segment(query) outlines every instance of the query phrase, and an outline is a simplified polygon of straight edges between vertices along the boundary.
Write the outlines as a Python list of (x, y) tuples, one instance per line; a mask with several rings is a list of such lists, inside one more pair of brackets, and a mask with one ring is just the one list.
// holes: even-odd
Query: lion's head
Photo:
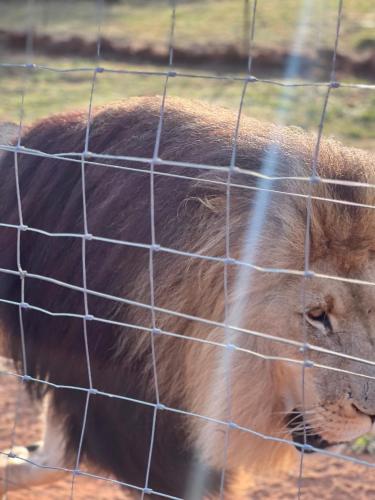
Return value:
[[(187, 334), (222, 345), (185, 343), (184, 388), (186, 408), (209, 418), (203, 422), (197, 418), (191, 424), (190, 435), (208, 462), (218, 467), (242, 465), (259, 468), (289, 463), (307, 443), (304, 451), (309, 452), (348, 442), (372, 429), (375, 416), (374, 354), (375, 350), (375, 287), (360, 281), (375, 283), (375, 189), (362, 183), (375, 185), (375, 165), (371, 156), (361, 151), (347, 148), (332, 140), (322, 140), (318, 157), (314, 162), (316, 138), (296, 129), (277, 129), (243, 119), (239, 136), (236, 165), (259, 172), (260, 164), (272, 155), (275, 166), (273, 175), (284, 179), (270, 181), (254, 178), (251, 173), (235, 169), (231, 175), (230, 203), (227, 202), (227, 173), (202, 174), (180, 212), (195, 213), (196, 230), (189, 240), (189, 249), (205, 255), (227, 256), (225, 228), (229, 222), (230, 259), (223, 263), (191, 260), (175, 298), (168, 295), (168, 309), (184, 310), (184, 304), (194, 304), (192, 311), (197, 316), (228, 324), (233, 328), (194, 322), (187, 329)], [(308, 182), (314, 164), (317, 169), (317, 177)], [(205, 183), (207, 179), (218, 182), (213, 187)], [(280, 441), (266, 440), (263, 436), (272, 436)], [(370, 363), (360, 363), (357, 358), (368, 359)], [(229, 428), (221, 423), (232, 421)]]

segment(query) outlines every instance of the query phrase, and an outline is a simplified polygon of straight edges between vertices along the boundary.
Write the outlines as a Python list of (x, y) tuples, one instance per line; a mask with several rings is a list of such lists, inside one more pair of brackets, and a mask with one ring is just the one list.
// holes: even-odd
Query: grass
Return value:
[[(58, 73), (41, 69), (28, 71), (23, 68), (0, 68), (0, 121), (18, 122), (19, 117), (22, 89), (26, 85), (24, 108), (27, 123), (51, 114), (81, 108), (87, 108), (91, 89), (92, 71), (87, 71), (68, 73)], [(307, 87), (284, 89), (275, 85), (258, 82), (249, 85), (245, 99), (244, 114), (276, 122), (299, 126), (311, 130), (317, 130), (322, 110), (326, 88)], [(325, 123), (325, 134), (334, 136), (349, 144), (372, 149), (375, 137), (375, 92), (367, 90), (338, 88), (332, 91)], [(153, 95), (162, 93), (165, 80), (164, 76), (123, 74), (105, 72), (97, 75), (93, 104), (100, 105), (137, 95)], [(243, 83), (236, 81), (224, 81), (182, 77), (171, 78), (168, 88), (168, 95), (202, 100), (238, 110)], [(92, 61), (81, 59), (59, 59), (57, 64), (48, 58), (43, 58), (38, 61), (47, 66), (57, 66), (61, 69), (75, 67), (92, 67)], [(127, 66), (126, 70), (160, 71), (160, 67), (148, 66)], [(110, 62), (104, 66), (114, 69), (125, 69), (123, 64)], [(22, 57), (13, 58), (13, 62), (22, 62)], [(194, 68), (193, 73), (201, 74)]]
[[(1, 68), (0, 73), (0, 121), (18, 122), (22, 90), (26, 83), (25, 104), (25, 119), (27, 123), (54, 113), (88, 106), (92, 76), (91, 72), (58, 73), (40, 69), (29, 72), (21, 68)], [(97, 10), (95, 1), (81, 0), (34, 0), (32, 11), (28, 11), (28, 3), (20, 0), (0, 1), (0, 29), (25, 30), (30, 24), (35, 26), (37, 32), (65, 36), (79, 35), (93, 40), (97, 35)], [(243, 22), (244, 0), (177, 0), (175, 44), (193, 49), (196, 45), (243, 44)], [(169, 0), (128, 0), (124, 2), (108, 2), (102, 13), (102, 34), (114, 40), (131, 42), (135, 44), (149, 43), (158, 46), (166, 46), (170, 27), (171, 9)], [(322, 110), (325, 89), (311, 88), (294, 88), (287, 90), (270, 84), (255, 83), (248, 86), (244, 109), (245, 114), (268, 120), (299, 126), (311, 130), (317, 130)], [(325, 123), (325, 134), (336, 136), (348, 144), (375, 150), (375, 94), (372, 90), (339, 88), (332, 91)], [(298, 30), (301, 6), (308, 0), (263, 0), (258, 2), (256, 22), (256, 41), (261, 46), (288, 46), (303, 38)], [(104, 104), (131, 96), (162, 94), (164, 78), (160, 76), (122, 75), (104, 72), (98, 75), (94, 96), (94, 105)], [(168, 95), (205, 100), (237, 110), (242, 89), (242, 82), (195, 79), (184, 77), (177, 77), (170, 80)], [(375, 14), (371, 0), (345, 0), (340, 43), (340, 50), (352, 51), (374, 38)], [(338, 0), (311, 0), (311, 9), (302, 30), (306, 36), (303, 51), (308, 47), (333, 47)], [(61, 69), (67, 68), (94, 67), (94, 59), (80, 59), (74, 56), (55, 59), (35, 53), (33, 61), (38, 64)], [(116, 69), (159, 71), (164, 68), (147, 65), (137, 66), (105, 60), (102, 65)], [(24, 56), (2, 51), (0, 62), (24, 63)], [(203, 70), (195, 68), (183, 68), (184, 72), (200, 74)], [(207, 72), (214, 72), (216, 68), (207, 68)]]
[(375, 440), (373, 435), (371, 434), (367, 434), (363, 436), (360, 436), (362, 437), (356, 439), (354, 443), (351, 446), (351, 448), (355, 453), (360, 454), (369, 454), (374, 455), (375, 453)]

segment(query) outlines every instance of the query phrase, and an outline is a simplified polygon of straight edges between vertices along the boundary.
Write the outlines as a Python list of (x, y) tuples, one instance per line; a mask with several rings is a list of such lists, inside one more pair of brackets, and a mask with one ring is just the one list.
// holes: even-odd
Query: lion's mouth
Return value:
[(303, 445), (308, 445), (316, 449), (325, 449), (343, 443), (334, 442), (330, 442), (325, 439), (317, 432), (313, 428), (309, 423), (304, 420), (303, 413), (295, 409), (292, 413), (287, 416), (287, 425), (290, 430), (296, 448), (300, 453), (304, 449), (304, 453), (313, 453), (317, 450), (307, 447), (305, 449)]

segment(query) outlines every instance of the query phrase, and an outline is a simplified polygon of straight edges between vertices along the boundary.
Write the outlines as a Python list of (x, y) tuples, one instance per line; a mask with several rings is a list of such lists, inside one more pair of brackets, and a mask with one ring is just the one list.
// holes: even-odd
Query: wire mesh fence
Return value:
[[(305, 372), (314, 368), (356, 376), (368, 380), (375, 379), (371, 371), (359, 372), (318, 361), (313, 356), (317, 353), (374, 367), (375, 363), (371, 351), (364, 357), (310, 343), (305, 316), (301, 323), (301, 339), (297, 340), (241, 326), (237, 321), (246, 305), (239, 301), (234, 305), (230, 302), (229, 269), (236, 268), (240, 276), (233, 287), (239, 293), (241, 288), (251, 286), (250, 273), (284, 275), (301, 278), (301, 308), (307, 310), (306, 283), (313, 279), (371, 287), (375, 285), (374, 280), (314, 271), (310, 262), (312, 205), (314, 201), (366, 209), (375, 208), (370, 204), (315, 195), (313, 187), (317, 185), (373, 189), (375, 185), (364, 181), (320, 177), (318, 171), (320, 148), (328, 107), (332, 94), (347, 89), (375, 90), (374, 84), (338, 80), (336, 69), (341, 23), (345, 9), (343, 0), (338, 1), (330, 75), (329, 81), (301, 81), (298, 77), (298, 56), (293, 56), (285, 71), (285, 78), (277, 79), (258, 77), (252, 70), (254, 42), (257, 35), (257, 10), (259, 1), (244, 1), (244, 47), (248, 53), (246, 75), (237, 75), (182, 71), (174, 66), (174, 50), (179, 1), (170, 2), (170, 29), (167, 67), (157, 71), (144, 69), (112, 68), (101, 60), (101, 22), (105, 8), (104, 2), (96, 2), (97, 21), (96, 64), (89, 67), (52, 67), (34, 63), (33, 30), (31, 25), (27, 35), (25, 63), (0, 62), (0, 68), (24, 68), (25, 78), (22, 93), (17, 139), (13, 144), (0, 144), (0, 150), (13, 154), (18, 223), (0, 222), (0, 227), (15, 231), (17, 235), (16, 253), (17, 269), (0, 268), (1, 274), (20, 277), (20, 299), (0, 298), (1, 303), (18, 308), (22, 355), (22, 373), (2, 370), (3, 381), (9, 376), (22, 380), (20, 387), (31, 382), (47, 387), (77, 391), (85, 395), (85, 403), (74, 467), (60, 469), (71, 474), (71, 489), (70, 498), (74, 498), (74, 484), (78, 475), (109, 481), (129, 488), (143, 499), (147, 495), (158, 495), (165, 498), (178, 499), (164, 491), (155, 491), (150, 485), (150, 472), (152, 465), (159, 412), (168, 412), (219, 425), (225, 435), (219, 496), (223, 499), (227, 462), (227, 450), (230, 432), (235, 431), (256, 436), (263, 440), (283, 443), (300, 448), (300, 480), (304, 473), (304, 455), (310, 451), (351, 461), (370, 468), (375, 467), (372, 462), (354, 456), (319, 448), (308, 443), (305, 426), (303, 442), (296, 442), (289, 437), (276, 437), (242, 425), (231, 418), (230, 403), (231, 398), (232, 356), (235, 352), (273, 362), (283, 361), (299, 367), (303, 394), (305, 389)], [(260, 86), (278, 86), (287, 92), (296, 88), (319, 88), (323, 92), (319, 120), (316, 124), (316, 141), (311, 161), (310, 176), (277, 175), (275, 160), (265, 161), (261, 171), (237, 166), (237, 142), (247, 91)], [(230, 162), (225, 167), (212, 164), (161, 159), (160, 149), (168, 93), (171, 81), (198, 78), (203, 87), (208, 80), (240, 83), (237, 117), (232, 136)], [(155, 141), (152, 156), (137, 156), (100, 153), (89, 150), (95, 94), (98, 80), (108, 74), (156, 76), (164, 80)], [(126, 401), (150, 408), (153, 416), (143, 485), (130, 484), (80, 469), (82, 451), (91, 399), (99, 396)], [(226, 177), (200, 178), (200, 182), (207, 186), (221, 186), (226, 192), (225, 221), (221, 236), (225, 244), (225, 254), (220, 256), (207, 253), (182, 250), (159, 243), (155, 224), (155, 180), (162, 177), (195, 182), (197, 172), (223, 172)], [(29, 77), (41, 71), (90, 76), (91, 84), (87, 107), (87, 122), (83, 149), (50, 153), (23, 146), (24, 110)], [(230, 243), (232, 189), (252, 193), (257, 198), (251, 218), (259, 220), (249, 238), (255, 242), (260, 239), (271, 194), (278, 194), (304, 200), (306, 205), (304, 260), (303, 269), (265, 266), (255, 263), (253, 248), (243, 250), (240, 257), (233, 257)], [(226, 419), (198, 413), (188, 408), (175, 408), (164, 403), (158, 383), (159, 370), (155, 342), (160, 337), (170, 338), (175, 342), (188, 342), (215, 347), (222, 352), (225, 378), (214, 382), (212, 398), (219, 392), (225, 393)], [(88, 169), (93, 168), (149, 175), (149, 198), (150, 242), (146, 243), (103, 236), (91, 232), (87, 208), (86, 178)], [(54, 232), (25, 224), (19, 178), (20, 162), (25, 155), (69, 163), (80, 169), (82, 232)], [(107, 392), (96, 387), (91, 368), (89, 328), (90, 323), (120, 327), (126, 331), (139, 332), (149, 335), (155, 396), (153, 401)], [(49, 317), (81, 319), (88, 384), (83, 387), (59, 384), (47, 379), (31, 376), (28, 369), (27, 330), (24, 326), (24, 316), (29, 311), (36, 311)], [(223, 273), (224, 317), (221, 321), (158, 305), (155, 293), (155, 256), (162, 254), (190, 260), (221, 264)], [(148, 252), (149, 301), (120, 296), (90, 288), (87, 279), (87, 250), (92, 242), (104, 243)], [(48, 239), (77, 240), (81, 246), (81, 285), (31, 271), (23, 266), (22, 242), (24, 233), (31, 233)], [(27, 284), (31, 281), (42, 281), (83, 295), (84, 313), (66, 310), (58, 312), (33, 304), (27, 296)], [(151, 325), (127, 323), (94, 314), (90, 308), (90, 296), (111, 301), (118, 307), (135, 307), (150, 312)], [(222, 341), (188, 335), (179, 330), (170, 331), (159, 325), (158, 318), (160, 314), (223, 331)], [(271, 354), (244, 347), (237, 341), (240, 334), (295, 348), (302, 355), (295, 358)], [(293, 192), (274, 186), (289, 180), (304, 187), (304, 192)], [(314, 6), (313, 1), (303, 0), (301, 24)], [(256, 179), (253, 185), (239, 182), (235, 174), (245, 174)], [(303, 33), (297, 32), (294, 50), (298, 54), (304, 42)], [(5, 455), (14, 459), (15, 433), (18, 415), (16, 411), (11, 450)], [(189, 494), (191, 498), (199, 498), (202, 492), (197, 484)], [(57, 468), (23, 459), (40, 468)], [(303, 491), (299, 480), (296, 496), (300, 497)], [(31, 19), (35, 3), (28, 1)], [(281, 123), (285, 120), (281, 109), (278, 118)]]

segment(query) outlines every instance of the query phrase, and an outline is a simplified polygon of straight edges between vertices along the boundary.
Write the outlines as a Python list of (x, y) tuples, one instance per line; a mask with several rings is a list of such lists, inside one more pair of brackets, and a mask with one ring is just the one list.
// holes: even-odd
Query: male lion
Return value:
[[(33, 397), (47, 401), (45, 437), (41, 445), (29, 448), (29, 462), (10, 463), (6, 476), (8, 490), (55, 480), (65, 473), (57, 468), (74, 469), (80, 457), (128, 486), (136, 494), (169, 495), (180, 498), (196, 498), (219, 491), (223, 478), (227, 493), (238, 468), (256, 472), (287, 466), (299, 456), (297, 449), (309, 452), (344, 443), (372, 430), (375, 415), (374, 364), (375, 263), (375, 170), (372, 156), (330, 140), (322, 140), (315, 163), (316, 137), (295, 128), (283, 128), (242, 117), (234, 152), (236, 114), (200, 103), (167, 98), (161, 123), (159, 98), (138, 98), (95, 111), (90, 124), (87, 155), (82, 157), (86, 145), (86, 113), (71, 113), (44, 119), (25, 133), (20, 145), (35, 151), (4, 154), (1, 164), (0, 205), (1, 322), (7, 348)], [(272, 182), (255, 175), (274, 166)], [(318, 176), (308, 183), (314, 163)]]

